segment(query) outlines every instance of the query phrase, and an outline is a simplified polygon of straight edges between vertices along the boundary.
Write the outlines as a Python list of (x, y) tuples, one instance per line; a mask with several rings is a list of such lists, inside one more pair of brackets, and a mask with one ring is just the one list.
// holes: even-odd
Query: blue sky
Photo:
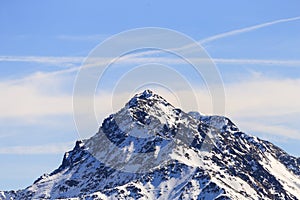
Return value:
[[(273, 1), (193, 1), (178, 3), (171, 1), (111, 1), (107, 2), (93, 1), (4, 1), (0, 3), (0, 91), (1, 95), (0, 114), (0, 157), (1, 161), (0, 180), (0, 190), (16, 189), (28, 186), (39, 176), (54, 169), (60, 164), (64, 151), (72, 148), (74, 141), (78, 139), (72, 113), (72, 92), (77, 70), (83, 60), (94, 47), (110, 36), (129, 29), (147, 27), (160, 27), (172, 29), (184, 33), (200, 43), (215, 61), (224, 81), (226, 96), (226, 113), (243, 131), (271, 141), (290, 153), (299, 157), (300, 127), (299, 123), (300, 111), (299, 95), (300, 79), (300, 20), (299, 1)], [(209, 113), (204, 100), (200, 112)], [(183, 72), (190, 73), (184, 66), (177, 64)], [(104, 109), (99, 115), (102, 119), (108, 112)], [(203, 99), (207, 97), (203, 94)]]

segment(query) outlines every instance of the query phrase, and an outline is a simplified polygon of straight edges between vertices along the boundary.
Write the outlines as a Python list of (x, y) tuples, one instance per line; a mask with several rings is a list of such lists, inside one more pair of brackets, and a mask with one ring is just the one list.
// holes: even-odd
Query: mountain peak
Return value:
[[(105, 119), (97, 134), (89, 139), (76, 143), (74, 149), (66, 153), (60, 167), (51, 173), (40, 177), (30, 186), (20, 191), (0, 192), (0, 200), (23, 199), (215, 199), (285, 199), (294, 200), (299, 199), (300, 189), (300, 161), (269, 142), (248, 135), (240, 131), (228, 118), (221, 116), (205, 116), (197, 112), (186, 113), (174, 107), (161, 97), (150, 90), (145, 90), (135, 96), (118, 112)], [(210, 139), (213, 132), (215, 140)]]
[(150, 90), (146, 90), (142, 92), (137, 94), (132, 98), (130, 100), (120, 112), (116, 113), (116, 115), (121, 115), (125, 116), (125, 113), (129, 114), (134, 120), (135, 121), (139, 123), (149, 125), (150, 123), (154, 118), (159, 120), (162, 124), (169, 124), (175, 120), (178, 116), (181, 111), (180, 109), (177, 109), (163, 98), (157, 94), (156, 94)]
[(142, 92), (137, 94), (132, 98), (130, 100), (126, 105), (127, 106), (130, 108), (137, 107), (143, 105), (148, 102), (150, 107), (152, 105), (151, 103), (157, 102), (170, 105), (166, 100), (157, 94), (156, 94), (152, 91), (148, 89), (147, 89)]
[(144, 90), (142, 93), (136, 95), (142, 96), (144, 98), (148, 98), (152, 96), (153, 95), (153, 91), (149, 89)]

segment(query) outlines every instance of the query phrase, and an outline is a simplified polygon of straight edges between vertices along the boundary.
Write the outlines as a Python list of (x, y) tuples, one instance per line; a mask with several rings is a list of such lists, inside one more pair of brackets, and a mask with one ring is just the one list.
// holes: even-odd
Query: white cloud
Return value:
[(265, 133), (267, 138), (268, 136), (269, 135), (278, 136), (284, 139), (295, 139), (300, 140), (300, 133), (299, 129), (296, 129), (288, 127), (283, 125), (267, 124), (262, 121), (263, 122), (247, 121), (241, 121), (239, 122), (240, 128), (242, 128), (252, 135), (258, 134), (260, 135), (264, 135), (265, 137)]
[(236, 82), (226, 85), (225, 86), (227, 101), (226, 108), (227, 112), (232, 116), (241, 117), (257, 117), (278, 116), (290, 113), (299, 112), (300, 114), (300, 94), (299, 90), (300, 86), (300, 79), (275, 79), (265, 78), (255, 78), (243, 81), (244, 82)]
[(63, 91), (61, 91), (64, 85), (68, 81), (70, 77), (66, 76), (43, 76), (43, 73), (39, 73), (25, 78), (21, 81), (6, 81), (0, 82), (0, 94), (1, 98), (0, 103), (0, 118), (4, 119), (7, 118), (21, 118), (28, 119), (32, 117), (37, 117), (51, 115), (72, 114), (72, 98), (71, 94), (66, 93)]
[(67, 151), (72, 150), (70, 149), (74, 146), (74, 142), (68, 142), (66, 143), (45, 144), (41, 145), (25, 146), (19, 146), (1, 147), (0, 150), (0, 154), (12, 154), (17, 155), (15, 154), (24, 155), (44, 154), (62, 154)]

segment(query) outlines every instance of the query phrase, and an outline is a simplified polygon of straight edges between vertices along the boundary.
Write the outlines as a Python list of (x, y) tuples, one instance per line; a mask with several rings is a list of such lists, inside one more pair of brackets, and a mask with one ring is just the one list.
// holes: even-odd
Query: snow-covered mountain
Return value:
[(240, 131), (232, 121), (225, 117), (219, 116), (204, 116), (196, 112), (187, 113), (174, 107), (161, 97), (148, 90), (136, 95), (118, 112), (106, 118), (96, 134), (89, 139), (82, 141), (77, 141), (74, 149), (66, 153), (59, 168), (49, 174), (45, 174), (39, 178), (30, 186), (23, 190), (0, 192), (0, 199), (4, 200), (9, 199), (205, 199), (209, 200), (216, 199), (300, 199), (300, 158), (293, 157), (271, 143), (246, 134)]

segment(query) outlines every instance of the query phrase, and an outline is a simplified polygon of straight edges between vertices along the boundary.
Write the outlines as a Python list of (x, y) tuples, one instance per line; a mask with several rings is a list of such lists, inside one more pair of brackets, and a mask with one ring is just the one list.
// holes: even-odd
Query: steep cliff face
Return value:
[(141, 93), (136, 95), (118, 112), (105, 119), (97, 134), (89, 139), (77, 142), (74, 149), (65, 154), (61, 166), (50, 174), (43, 175), (30, 186), (23, 190), (6, 192), (0, 192), (0, 199), (140, 199), (254, 199), (300, 199), (300, 159), (289, 155), (271, 143), (246, 134), (240, 131), (230, 119), (220, 116), (204, 116), (196, 112), (186, 113), (179, 109), (174, 107), (161, 97), (148, 90)]

